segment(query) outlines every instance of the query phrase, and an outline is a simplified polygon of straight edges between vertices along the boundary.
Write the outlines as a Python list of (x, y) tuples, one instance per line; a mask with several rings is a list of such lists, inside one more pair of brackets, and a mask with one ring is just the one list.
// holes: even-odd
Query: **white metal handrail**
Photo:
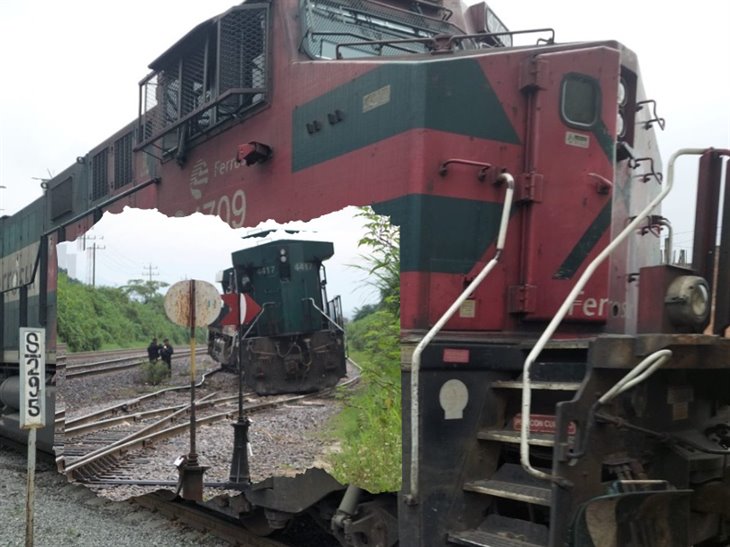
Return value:
[(411, 399), (410, 414), (411, 425), (410, 474), (410, 491), (406, 498), (409, 503), (416, 503), (418, 494), (419, 460), (419, 425), (420, 419), (419, 396), (419, 378), (422, 352), (464, 302), (498, 263), (504, 246), (514, 191), (514, 178), (510, 173), (502, 172), (495, 182), (499, 184), (505, 183), (507, 187), (502, 212), (497, 240), (495, 256), (481, 271), (428, 332), (416, 347), (412, 356), (411, 369), (411, 386), (410, 395)]
[(598, 403), (604, 405), (623, 392), (642, 382), (654, 373), (654, 371), (660, 367), (672, 357), (672, 350), (663, 349), (655, 352), (648, 356), (631, 370), (608, 391), (604, 395), (599, 398)]
[(683, 155), (701, 155), (706, 149), (680, 149), (672, 155), (669, 161), (666, 181), (661, 191), (623, 230), (587, 267), (525, 360), (523, 370), (522, 407), (522, 416), (520, 432), (520, 458), (522, 466), (528, 473), (538, 478), (550, 480), (559, 480), (559, 478), (534, 468), (530, 463), (529, 446), (529, 429), (531, 409), (531, 380), (530, 375), (531, 367), (536, 359), (556, 330), (577, 297), (599, 265), (647, 218), (652, 211), (667, 195), (672, 190), (674, 174), (674, 164), (677, 158)]

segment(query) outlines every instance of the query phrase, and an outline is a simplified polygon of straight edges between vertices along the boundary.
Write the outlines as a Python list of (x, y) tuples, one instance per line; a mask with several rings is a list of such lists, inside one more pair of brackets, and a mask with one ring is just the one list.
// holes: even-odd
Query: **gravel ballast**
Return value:
[[(141, 545), (164, 547), (205, 545), (215, 547), (229, 545), (214, 536), (192, 530), (129, 502), (113, 502), (97, 495), (83, 486), (70, 484), (48, 464), (39, 461), (37, 466), (34, 511), (34, 545), (40, 547), (93, 546), (137, 547)], [(27, 473), (25, 457), (3, 446), (0, 450), (0, 513), (2, 520), (2, 530), (0, 542), (4, 547), (25, 546), (26, 516), (25, 512)]]
[[(119, 486), (88, 486), (70, 483), (49, 462), (39, 462), (36, 478), (35, 546), (93, 545), (148, 546), (229, 545), (214, 536), (193, 530), (140, 507), (127, 500), (132, 497), (153, 491), (159, 487)], [(326, 456), (333, 446), (321, 435), (328, 421), (341, 407), (339, 402), (330, 397), (295, 402), (253, 414), (249, 436), (252, 452), (249, 461), (252, 481), (256, 482), (272, 475), (293, 475), (314, 466), (326, 468)], [(139, 371), (130, 371), (60, 383), (59, 404), (70, 415), (78, 415), (132, 396), (140, 384)], [(0, 451), (0, 514), (3, 520), (2, 546), (25, 545), (25, 517), (26, 471), (25, 455), (2, 447)], [(229, 421), (200, 427), (197, 434), (199, 461), (210, 468), (205, 473), (205, 482), (227, 482), (233, 445), (233, 429)], [(172, 462), (179, 456), (187, 453), (189, 439), (186, 435), (154, 444), (154, 457), (148, 452), (135, 458), (135, 479), (175, 480), (179, 477)], [(218, 392), (237, 391), (236, 377), (226, 374), (216, 374), (209, 381)], [(184, 384), (187, 379), (188, 359), (179, 358), (173, 362), (173, 376), (168, 385)], [(222, 489), (206, 488), (206, 500), (221, 493)], [(199, 371), (214, 368), (214, 364), (202, 360)]]

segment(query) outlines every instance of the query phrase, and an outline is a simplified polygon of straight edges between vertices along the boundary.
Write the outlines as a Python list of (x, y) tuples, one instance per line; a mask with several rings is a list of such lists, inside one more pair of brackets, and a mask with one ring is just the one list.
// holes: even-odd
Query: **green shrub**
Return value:
[(373, 493), (399, 490), (401, 478), (401, 413), (399, 323), (398, 316), (388, 309), (381, 309), (358, 321), (351, 323), (348, 329), (352, 358), (362, 367), (361, 384), (356, 391), (343, 393), (345, 409), (335, 418), (333, 432), (343, 449), (330, 457), (335, 477), (341, 482), (354, 484)]
[[(57, 293), (57, 329), (59, 340), (66, 343), (71, 352), (100, 350), (104, 349), (142, 347), (146, 346), (154, 335), (161, 340), (168, 337), (176, 347), (189, 343), (189, 329), (172, 323), (167, 317), (164, 310), (164, 297), (159, 294), (151, 296), (144, 302), (131, 297), (124, 288), (101, 287), (95, 288), (81, 283), (68, 277), (65, 272), (59, 270)], [(202, 345), (207, 339), (207, 329), (196, 329), (196, 338)]]
[(149, 362), (143, 363), (141, 367), (143, 380), (145, 383), (153, 385), (158, 385), (169, 378), (169, 370), (166, 364), (160, 360), (156, 362)]

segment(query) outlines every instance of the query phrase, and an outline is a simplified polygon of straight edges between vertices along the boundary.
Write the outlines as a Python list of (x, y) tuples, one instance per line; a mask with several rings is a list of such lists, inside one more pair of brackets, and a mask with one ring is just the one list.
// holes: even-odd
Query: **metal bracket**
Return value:
[(536, 307), (536, 297), (537, 287), (533, 285), (513, 285), (508, 288), (508, 308), (510, 313), (530, 313), (535, 311)]
[(534, 172), (520, 174), (517, 179), (516, 190), (517, 188), (517, 201), (524, 202), (541, 202), (543, 199), (544, 177), (542, 174)]
[(647, 105), (651, 104), (651, 114), (652, 118), (644, 122), (644, 129), (650, 129), (653, 123), (657, 123), (661, 130), (665, 130), (665, 119), (658, 116), (656, 110), (657, 106), (655, 100), (646, 100), (644, 101), (640, 101), (636, 103), (636, 110), (637, 112), (643, 109), (644, 105)]
[[(451, 164), (458, 164), (479, 167), (481, 167), (477, 174), (477, 177), (480, 182), (484, 182), (487, 178), (487, 175), (496, 173), (496, 169), (492, 169), (492, 165), (488, 163), (463, 159), (454, 158), (444, 161), (439, 168), (439, 174), (443, 177), (447, 175), (448, 171), (448, 166)], [(496, 179), (496, 175), (491, 177), (489, 182), (495, 183)]]
[(655, 170), (653, 158), (649, 157), (643, 157), (641, 158), (629, 158), (628, 164), (629, 168), (634, 169), (638, 168), (642, 162), (648, 162), (650, 166), (650, 172), (644, 173), (637, 175), (637, 178), (641, 178), (641, 181), (645, 183), (649, 181), (653, 176), (659, 184), (662, 184), (663, 178), (663, 174)]

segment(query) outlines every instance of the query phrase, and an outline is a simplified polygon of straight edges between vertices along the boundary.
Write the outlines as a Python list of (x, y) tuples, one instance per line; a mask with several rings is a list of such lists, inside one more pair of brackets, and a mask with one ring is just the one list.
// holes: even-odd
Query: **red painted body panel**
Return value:
[[(536, 92), (532, 110), (534, 135), (528, 135), (532, 147), (526, 171), (542, 175), (542, 198), (525, 206), (525, 214), (530, 218), (523, 243), (525, 259), (522, 269), (521, 284), (535, 286), (535, 309), (527, 313), (526, 318), (550, 320), (585, 267), (609, 241), (608, 232), (604, 234), (574, 272), (556, 279), (558, 270), (611, 198), (611, 193), (599, 194), (596, 188), (597, 177), (613, 181), (613, 157), (608, 156), (590, 130), (568, 125), (561, 115), (561, 89), (566, 75), (577, 73), (594, 77), (601, 89), (601, 117), (612, 140), (615, 128), (619, 65), (619, 51), (601, 47), (567, 52), (549, 53), (537, 56), (547, 87)], [(585, 290), (586, 297), (601, 301), (607, 299), (608, 267), (606, 262), (593, 276)], [(604, 321), (607, 314), (603, 307), (574, 306), (568, 318), (586, 321)], [(586, 140), (571, 145), (571, 139), (579, 136)]]
[[(135, 155), (135, 177), (138, 184), (157, 176), (160, 180), (108, 208), (120, 212), (124, 206), (155, 208), (170, 216), (183, 216), (198, 211), (219, 216), (233, 227), (254, 226), (263, 220), (308, 220), (347, 206), (383, 203), (409, 195), (432, 195), (501, 205), (505, 189), (478, 180), (476, 167), (451, 163), (445, 175), (439, 169), (446, 160), (457, 159), (491, 164), (495, 173), (507, 169), (520, 182), (538, 173), (541, 181), (534, 201), (525, 200), (524, 188), (517, 187), (520, 200), (513, 206), (506, 246), (499, 266), (474, 295), (474, 306), (453, 318), (446, 329), (518, 332), (535, 328), (524, 323), (549, 320), (584, 268), (626, 221), (626, 203), (615, 191), (622, 183), (614, 173), (613, 148), (615, 141), (618, 80), (622, 61), (634, 62), (634, 56), (616, 44), (587, 44), (463, 52), (449, 56), (407, 56), (406, 62), (448, 63), (460, 59), (476, 59), (519, 140), (514, 144), (426, 128), (413, 128), (301, 169), (292, 169), (296, 111), (302, 106), (393, 61), (389, 60), (310, 60), (299, 52), (299, 24), (294, 7), (273, 10), (270, 104), (252, 112), (239, 123), (189, 149), (182, 167), (172, 159), (160, 163), (141, 151)], [(626, 255), (633, 253), (628, 244), (598, 270), (569, 316), (564, 331), (571, 332), (575, 323), (593, 324), (592, 331), (620, 331), (626, 327), (626, 310), (635, 310), (635, 296), (626, 285)], [(403, 271), (401, 314), (403, 329), (423, 329), (433, 324), (469, 281), (494, 254), (493, 246), (464, 274)], [(580, 73), (594, 78), (600, 88), (604, 143), (589, 132), (567, 126), (560, 114), (561, 81), (567, 73)], [(564, 279), (556, 279), (556, 273), (606, 206), (611, 208), (609, 223), (577, 262), (577, 267)], [(274, 149), (270, 161), (248, 166), (235, 162), (238, 147), (254, 140)], [(586, 147), (566, 143), (572, 133), (586, 136)], [(621, 191), (633, 194), (638, 190), (627, 173)], [(70, 238), (88, 228), (88, 221), (66, 229)], [(648, 191), (633, 201), (632, 212), (653, 195)], [(353, 132), (364, 131), (345, 116), (344, 124)], [(536, 59), (539, 70), (533, 78), (528, 74)], [(608, 193), (597, 191), (608, 180)], [(622, 313), (612, 313), (616, 302)]]

